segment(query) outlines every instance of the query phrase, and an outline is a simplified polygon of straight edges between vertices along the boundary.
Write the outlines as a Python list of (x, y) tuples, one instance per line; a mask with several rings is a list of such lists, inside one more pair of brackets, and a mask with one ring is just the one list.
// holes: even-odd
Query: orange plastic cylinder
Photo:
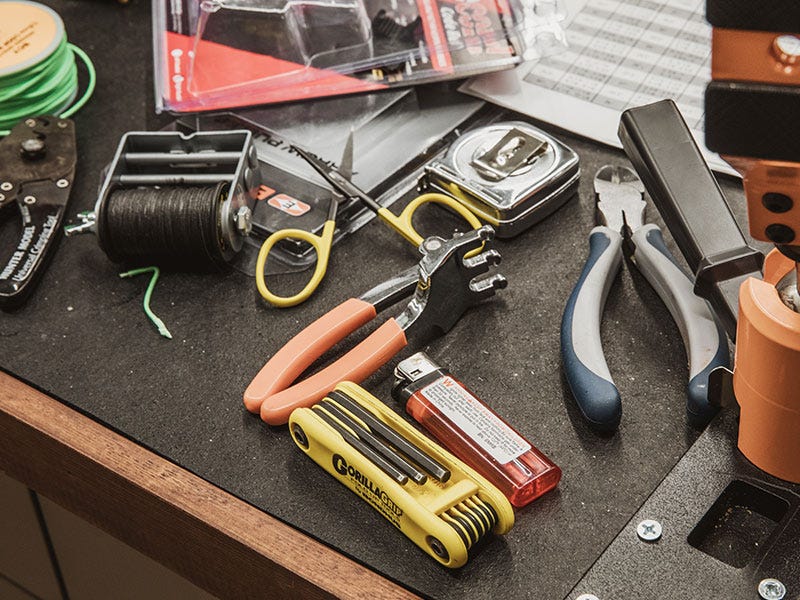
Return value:
[(755, 465), (773, 476), (800, 484), (800, 316), (782, 303), (774, 284), (796, 264), (773, 250), (765, 264), (765, 281), (749, 278), (740, 288), (736, 357), (733, 381), (735, 395), (741, 409), (738, 446), (742, 453)]

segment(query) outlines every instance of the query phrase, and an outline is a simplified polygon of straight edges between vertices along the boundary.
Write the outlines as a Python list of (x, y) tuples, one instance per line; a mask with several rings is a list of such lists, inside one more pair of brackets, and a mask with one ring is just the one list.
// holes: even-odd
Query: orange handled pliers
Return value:
[[(468, 308), (506, 286), (506, 278), (499, 274), (486, 275), (490, 267), (499, 263), (500, 255), (495, 249), (485, 249), (476, 256), (465, 258), (467, 254), (493, 238), (495, 232), (489, 225), (448, 240), (428, 237), (421, 246), (423, 257), (419, 264), (396, 277), (373, 288), (360, 297), (347, 300), (306, 327), (270, 358), (245, 391), (244, 404), (251, 413), (260, 413), (262, 419), (272, 425), (285, 424), (294, 408), (312, 406), (342, 381), (361, 382), (387, 362), (406, 345), (410, 330), (422, 338), (447, 333)], [(294, 380), (337, 343), (374, 318), (379, 312), (413, 294), (410, 302), (402, 313), (384, 323), (354, 348), (332, 364), (306, 379), (293, 385)]]

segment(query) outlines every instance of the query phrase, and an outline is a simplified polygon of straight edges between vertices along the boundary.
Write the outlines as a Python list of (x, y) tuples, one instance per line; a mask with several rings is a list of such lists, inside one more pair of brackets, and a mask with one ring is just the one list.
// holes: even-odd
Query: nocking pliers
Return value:
[[(358, 298), (350, 298), (307, 326), (272, 356), (251, 382), (244, 394), (244, 404), (250, 412), (259, 413), (264, 421), (273, 425), (286, 424), (293, 409), (302, 406), (309, 407), (319, 401), (341, 381), (361, 382), (389, 360), (406, 345), (411, 334), (421, 340), (448, 332), (467, 309), (505, 287), (507, 279), (498, 273), (488, 274), (491, 268), (500, 262), (500, 255), (495, 249), (485, 249), (475, 256), (469, 256), (494, 237), (494, 230), (487, 225), (478, 229), (446, 239), (433, 236), (424, 240), (419, 249), (424, 254), (418, 265), (373, 288)], [(410, 301), (401, 313), (385, 322), (361, 342), (332, 364), (303, 380), (293, 384), (296, 379), (319, 358), (345, 337), (376, 317), (377, 313), (410, 296)]]
[(714, 368), (730, 364), (727, 339), (707, 302), (694, 294), (692, 280), (686, 275), (664, 243), (661, 231), (657, 225), (644, 223), (645, 211), (644, 186), (634, 171), (626, 167), (606, 165), (597, 172), (594, 181), (597, 217), (600, 224), (592, 230), (589, 238), (590, 252), (578, 281), (567, 302), (561, 325), (561, 354), (567, 381), (582, 413), (592, 427), (602, 431), (614, 431), (619, 424), (622, 410), (620, 394), (612, 379), (603, 354), (600, 336), (600, 322), (608, 293), (622, 261), (623, 241), (626, 252), (666, 305), (682, 334), (689, 364), (689, 378), (687, 401), (687, 415), (694, 426), (704, 426), (716, 411), (708, 402), (708, 376)]

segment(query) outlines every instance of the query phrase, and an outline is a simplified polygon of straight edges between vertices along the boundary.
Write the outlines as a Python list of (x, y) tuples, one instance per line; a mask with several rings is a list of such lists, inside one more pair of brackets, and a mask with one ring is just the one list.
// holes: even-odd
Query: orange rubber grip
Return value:
[(370, 303), (352, 298), (339, 305), (310, 324), (294, 337), (275, 354), (269, 360), (250, 383), (244, 394), (244, 403), (248, 411), (256, 414), (260, 412), (262, 403), (269, 397), (287, 388), (317, 359), (348, 335), (373, 319), (376, 315), (375, 307)]
[(291, 413), (295, 408), (312, 406), (344, 380), (359, 383), (376, 371), (407, 345), (405, 332), (393, 317), (386, 322), (355, 347), (335, 362), (314, 375), (293, 386), (267, 398), (261, 405), (261, 419), (271, 425), (279, 425), (287, 423)]

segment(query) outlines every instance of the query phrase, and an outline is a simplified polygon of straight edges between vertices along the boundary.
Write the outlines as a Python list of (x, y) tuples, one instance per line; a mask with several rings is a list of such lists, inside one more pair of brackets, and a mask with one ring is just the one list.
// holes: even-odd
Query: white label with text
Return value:
[(514, 431), (450, 376), (445, 376), (424, 387), (420, 393), (451, 421), (501, 464), (506, 464), (530, 450), (532, 446)]

